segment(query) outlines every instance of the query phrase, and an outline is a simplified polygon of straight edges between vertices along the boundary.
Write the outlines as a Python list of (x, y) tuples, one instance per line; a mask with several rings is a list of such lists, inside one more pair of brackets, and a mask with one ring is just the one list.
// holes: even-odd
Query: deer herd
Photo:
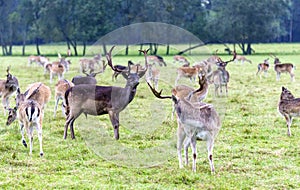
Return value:
[[(46, 56), (28, 56), (28, 67), (35, 63), (43, 68), (45, 76), (49, 72), (51, 85), (54, 76), (58, 75), (58, 81), (55, 85), (55, 105), (53, 114), (55, 118), (60, 99), (62, 102), (62, 113), (66, 119), (63, 138), (67, 139), (68, 128), (70, 127), (71, 138), (75, 139), (74, 122), (82, 113), (86, 115), (108, 115), (114, 131), (114, 137), (117, 141), (120, 137), (119, 128), (120, 124), (119, 115), (133, 100), (141, 80), (144, 76), (148, 86), (153, 95), (160, 99), (170, 99), (173, 103), (172, 120), (176, 114), (177, 122), (177, 151), (180, 169), (183, 167), (181, 147), (184, 147), (185, 164), (188, 165), (188, 148), (191, 147), (193, 156), (192, 170), (196, 172), (196, 160), (197, 156), (196, 145), (196, 140), (203, 140), (207, 142), (208, 159), (211, 172), (215, 171), (213, 160), (213, 150), (215, 139), (221, 127), (220, 117), (213, 105), (204, 102), (208, 94), (210, 85), (214, 85), (214, 97), (223, 96), (223, 87), (225, 87), (225, 96), (228, 96), (228, 86), (230, 75), (226, 67), (231, 62), (253, 62), (234, 51), (232, 59), (224, 62), (219, 56), (215, 55), (192, 65), (186, 57), (179, 55), (173, 56), (173, 65), (177, 65), (175, 84), (169, 95), (162, 95), (162, 90), (158, 91), (158, 85), (162, 67), (168, 67), (163, 57), (156, 55), (149, 55), (148, 50), (139, 50), (144, 56), (143, 64), (133, 62), (129, 60), (127, 66), (113, 64), (112, 57), (113, 46), (103, 59), (100, 53), (91, 58), (83, 58), (79, 60), (80, 72), (86, 76), (74, 76), (70, 81), (64, 78), (64, 74), (69, 71), (71, 62), (58, 53), (58, 61), (51, 62)], [(45, 107), (51, 98), (51, 88), (40, 82), (36, 82), (29, 85), (24, 93), (21, 93), (17, 77), (11, 74), (11, 68), (7, 67), (6, 79), (0, 80), (0, 93), (5, 116), (8, 112), (6, 125), (18, 120), (22, 137), (22, 144), (27, 147), (24, 135), (25, 129), (30, 143), (30, 156), (33, 149), (33, 131), (36, 127), (40, 148), (40, 156), (44, 155), (42, 144), (42, 124), (45, 112)], [(285, 117), (288, 130), (287, 134), (291, 136), (292, 117), (300, 116), (300, 98), (295, 98), (287, 88), (283, 87), (278, 107), (279, 112)], [(121, 74), (127, 82), (124, 87), (97, 85), (96, 75), (104, 73), (107, 66), (113, 71), (112, 80), (117, 80), (117, 76)], [(289, 73), (292, 81), (295, 80), (293, 63), (281, 63), (275, 55), (271, 55), (274, 60), (274, 69), (276, 73), (276, 79), (279, 80), (281, 73)], [(264, 73), (266, 77), (270, 64), (268, 58), (258, 65), (256, 75)], [(188, 78), (193, 83), (197, 80), (199, 87), (195, 88), (188, 85), (178, 84), (183, 78)], [(9, 103), (9, 98), (16, 93), (16, 105), (12, 108)]]

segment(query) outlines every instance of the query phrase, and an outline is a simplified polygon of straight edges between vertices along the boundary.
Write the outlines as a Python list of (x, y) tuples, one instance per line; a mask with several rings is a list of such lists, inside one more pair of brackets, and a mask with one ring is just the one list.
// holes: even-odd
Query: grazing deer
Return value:
[(289, 73), (291, 78), (291, 81), (295, 81), (294, 69), (294, 65), (291, 63), (281, 63), (279, 59), (275, 55), (274, 57), (274, 69), (276, 73), (276, 79), (277, 81), (281, 79), (280, 78), (281, 73)]
[(160, 76), (160, 72), (159, 69), (156, 68), (154, 64), (149, 64), (148, 67), (148, 72), (147, 70), (146, 75), (145, 77), (147, 82), (151, 84), (151, 80), (154, 84), (155, 88), (158, 88), (158, 81)]
[(292, 121), (293, 117), (299, 117), (300, 115), (300, 98), (295, 98), (293, 95), (287, 88), (283, 87), (282, 86), (282, 90), (280, 98), (278, 105), (278, 109), (281, 115), (285, 117), (287, 125), (287, 135), (290, 136), (291, 136), (291, 130), (290, 128), (292, 124)]
[(17, 91), (16, 106), (14, 109), (10, 108), (8, 109), (9, 113), (6, 124), (9, 125), (16, 119), (17, 113), (16, 111), (20, 104), (18, 100), (23, 98), (18, 98), (21, 96), (23, 97), (24, 95), (25, 100), (33, 100), (39, 104), (43, 112), (45, 106), (49, 101), (51, 97), (51, 91), (49, 87), (40, 82), (35, 82), (37, 83), (30, 84), (24, 94), (21, 93), (19, 87)]
[(34, 62), (39, 65), (43, 67), (45, 67), (43, 66), (49, 62), (49, 58), (42, 56), (34, 56), (32, 55), (28, 57), (28, 65), (30, 65)]
[[(222, 86), (225, 86), (226, 94), (227, 97), (228, 93), (228, 84), (230, 76), (229, 72), (226, 69), (227, 64), (230, 62), (234, 61), (235, 57), (235, 54), (233, 58), (234, 59), (225, 62), (220, 59), (218, 60), (221, 61), (217, 63), (218, 69), (214, 71), (210, 74), (209, 74), (208, 78), (210, 81), (210, 82), (214, 84), (215, 88), (215, 96), (222, 94)], [(218, 89), (220, 90), (220, 94), (218, 93)]]
[[(65, 102), (64, 97), (66, 91), (70, 88), (74, 86), (75, 85), (71, 82), (65, 79), (60, 79), (62, 80), (59, 80), (55, 86), (55, 102), (54, 113), (54, 117), (56, 117), (57, 107), (60, 99), (62, 99), (64, 103)], [(65, 111), (63, 105), (62, 108), (62, 113), (65, 114)]]
[[(91, 73), (95, 71), (96, 65), (99, 65), (100, 67), (100, 62), (102, 58), (101, 54), (99, 54), (95, 55), (92, 59), (84, 58), (80, 59), (79, 63), (80, 65), (80, 71), (83, 73), (87, 72)], [(103, 66), (105, 64), (104, 60), (103, 62)]]
[(188, 163), (188, 147), (191, 145), (193, 157), (193, 163), (192, 170), (196, 173), (196, 157), (197, 159), (196, 142), (198, 140), (203, 140), (207, 141), (208, 158), (211, 170), (213, 173), (215, 170), (213, 162), (213, 152), (214, 142), (217, 135), (221, 127), (220, 119), (216, 111), (212, 105), (204, 103), (193, 103), (189, 101), (184, 98), (180, 98), (174, 94), (177, 90), (173, 91), (172, 96), (161, 96), (162, 90), (158, 92), (148, 84), (153, 94), (158, 98), (163, 99), (172, 99), (174, 103), (177, 116), (177, 121), (178, 125), (177, 132), (177, 150), (179, 163), (179, 167), (183, 168), (182, 161), (181, 151), (183, 142), (185, 141), (184, 148), (185, 156), (185, 160), (186, 166)]
[(163, 58), (164, 57), (162, 57), (158, 55), (150, 55), (152, 56), (147, 56), (147, 61), (150, 63), (159, 64), (159, 66), (167, 66)]
[(190, 65), (190, 63), (184, 56), (176, 55), (172, 58), (174, 59), (173, 63), (180, 62), (178, 63), (184, 64), (181, 66), (185, 67), (189, 67)]
[(9, 107), (9, 97), (13, 95), (17, 90), (19, 87), (18, 79), (14, 76), (10, 74), (9, 69), (10, 71), (10, 67), (8, 67), (6, 71), (7, 71), (6, 79), (2, 80), (0, 80), (0, 97), (2, 97), (2, 103), (4, 111), (4, 116), (6, 113), (6, 109), (10, 108)]
[(177, 70), (177, 77), (175, 81), (175, 87), (177, 84), (179, 79), (183, 77), (188, 78), (189, 78), (191, 82), (193, 80), (194, 82), (196, 77), (197, 77), (199, 70), (199, 68), (194, 66), (190, 67), (179, 67)]
[[(258, 70), (256, 74), (257, 75), (260, 73), (265, 72), (264, 73), (265, 77), (267, 74), (267, 72), (269, 68), (269, 58), (268, 58), (266, 59), (265, 59), (263, 63), (259, 63), (257, 67), (258, 67)], [(260, 78), (261, 78), (261, 74), (260, 74)]]
[(234, 57), (235, 55), (235, 61), (234, 59), (235, 63), (238, 63), (240, 61), (243, 65), (245, 61), (250, 63), (251, 65), (252, 63), (252, 61), (248, 59), (244, 56), (240, 55), (237, 54), (236, 51), (233, 51)]
[(44, 155), (42, 147), (42, 125), (43, 113), (42, 109), (38, 103), (36, 101), (32, 100), (26, 100), (25, 96), (21, 96), (17, 96), (18, 98), (19, 106), (14, 108), (13, 111), (17, 113), (17, 117), (19, 121), (21, 134), (22, 136), (22, 144), (27, 148), (27, 144), (24, 137), (24, 127), (26, 130), (27, 134), (30, 141), (30, 150), (29, 154), (32, 155), (33, 143), (33, 128), (35, 127), (37, 131), (40, 145), (40, 154), (41, 158)]
[[(67, 119), (65, 124), (64, 135), (64, 139), (66, 139), (67, 135), (68, 126), (70, 125), (71, 138), (74, 139), (75, 137), (73, 125), (75, 120), (81, 115), (81, 113), (92, 115), (99, 115), (108, 114), (114, 129), (114, 135), (115, 139), (119, 140), (119, 114), (133, 99), (136, 93), (137, 87), (139, 83), (139, 79), (144, 75), (147, 70), (147, 51), (139, 50), (144, 53), (145, 58), (145, 62), (146, 68), (144, 72), (138, 72), (134, 73), (130, 72), (130, 66), (128, 65), (129, 70), (125, 71), (121, 73), (127, 81), (125, 88), (119, 87), (111, 86), (81, 85), (76, 85), (67, 90), (65, 94), (65, 104)], [(108, 63), (112, 70), (117, 70), (113, 65), (111, 55), (114, 45), (106, 56)]]

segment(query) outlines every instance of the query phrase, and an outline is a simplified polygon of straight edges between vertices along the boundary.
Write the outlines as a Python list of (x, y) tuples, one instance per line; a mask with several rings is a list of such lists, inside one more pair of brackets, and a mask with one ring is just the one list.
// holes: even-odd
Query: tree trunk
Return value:
[(248, 43), (247, 46), (246, 54), (249, 55), (253, 54), (252, 53), (251, 43)]
[(168, 43), (167, 46), (166, 55), (169, 55), (169, 49), (170, 45)]
[(129, 47), (127, 44), (125, 50), (125, 54), (127, 57), (128, 53)]
[(39, 42), (38, 38), (36, 38), (36, 45), (37, 55), (40, 55)]
[(86, 42), (84, 40), (83, 45), (83, 52), (82, 56), (85, 56), (86, 52)]
[(107, 53), (106, 44), (103, 43), (103, 47), (104, 55), (108, 54)]
[[(143, 44), (140, 44), (140, 50), (143, 50)], [(139, 51), (139, 55), (141, 55), (141, 53), (143, 52)]]

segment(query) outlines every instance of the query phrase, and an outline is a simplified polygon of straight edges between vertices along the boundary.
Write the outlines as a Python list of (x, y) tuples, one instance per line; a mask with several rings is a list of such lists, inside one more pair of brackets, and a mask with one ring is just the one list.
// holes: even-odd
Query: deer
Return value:
[(160, 70), (154, 66), (156, 65), (152, 63), (153, 64), (148, 64), (148, 71), (146, 72), (146, 76), (145, 76), (147, 83), (148, 81), (151, 85), (151, 80), (154, 84), (156, 89), (157, 87), (158, 89), (158, 82), (160, 75)]
[[(264, 73), (265, 77), (267, 74), (267, 72), (269, 68), (269, 58), (268, 58), (266, 59), (265, 59), (263, 63), (259, 63), (257, 67), (258, 69), (257, 73), (255, 74), (258, 75), (260, 73), (265, 72)], [(261, 78), (261, 74), (260, 74), (260, 78)]]
[[(206, 77), (206, 73), (205, 70), (200, 69), (202, 70), (199, 72), (198, 79), (199, 88), (197, 89), (184, 85), (179, 85), (175, 86), (172, 90), (172, 94), (180, 98), (185, 98), (190, 101), (193, 102), (202, 102), (206, 97), (208, 93), (209, 87), (209, 83)], [(175, 108), (173, 105), (172, 117), (172, 121), (174, 117)]]
[[(128, 70), (129, 67), (128, 66), (118, 65), (114, 65), (115, 70), (112, 71), (114, 72), (112, 76), (112, 81), (116, 80), (114, 81), (116, 81), (119, 74), (121, 74), (123, 71)], [(130, 67), (135, 64), (130, 60), (129, 59), (128, 64)]]
[[(227, 64), (235, 60), (235, 54), (233, 58), (233, 59), (230, 60), (225, 62), (220, 59), (218, 60), (221, 61), (217, 63), (217, 65), (218, 69), (214, 71), (210, 74), (209, 74), (208, 78), (210, 81), (210, 83), (213, 83), (215, 87), (215, 96), (219, 96), (221, 94), (222, 94), (222, 86), (225, 86), (226, 94), (227, 97), (228, 95), (228, 84), (230, 76), (229, 72), (226, 69)], [(218, 90), (220, 90), (220, 94), (218, 92)]]
[(163, 57), (162, 57), (158, 55), (149, 55), (151, 56), (147, 56), (147, 61), (150, 63), (158, 64), (160, 66), (167, 66), (166, 62), (164, 61)]
[[(95, 55), (92, 59), (86, 58), (79, 59), (81, 60), (79, 62), (80, 66), (80, 70), (82, 73), (87, 72), (91, 73), (95, 71), (96, 64), (97, 65), (99, 65), (102, 58), (101, 54), (99, 54)], [(104, 61), (103, 64), (104, 66)]]
[(9, 98), (16, 92), (19, 87), (18, 79), (9, 72), (10, 68), (9, 66), (6, 71), (7, 72), (6, 79), (1, 79), (0, 82), (0, 97), (2, 97), (2, 103), (4, 111), (4, 115), (6, 115), (6, 111), (9, 107)]
[(248, 59), (244, 56), (240, 55), (237, 54), (236, 51), (233, 51), (234, 57), (235, 55), (235, 61), (234, 59), (235, 63), (238, 63), (240, 61), (243, 65), (245, 61), (250, 63), (251, 65), (252, 63), (252, 61)]
[(299, 117), (300, 115), (300, 98), (295, 98), (293, 94), (286, 88), (282, 86), (282, 91), (280, 97), (280, 99), (278, 105), (278, 110), (281, 115), (286, 119), (287, 129), (287, 135), (290, 136), (291, 136), (291, 130), (290, 128), (292, 124), (292, 121), (293, 117)]
[(34, 62), (39, 65), (43, 67), (43, 66), (49, 62), (49, 58), (42, 56), (34, 56), (32, 55), (28, 57), (28, 65), (30, 65)]
[(191, 144), (191, 146), (193, 157), (193, 161), (192, 168), (193, 172), (196, 172), (196, 157), (197, 159), (196, 142), (198, 140), (205, 140), (207, 144), (208, 156), (209, 163), (212, 174), (215, 172), (213, 161), (213, 150), (215, 139), (221, 127), (221, 123), (218, 114), (214, 108), (213, 105), (204, 103), (193, 103), (183, 98), (176, 96), (176, 90), (172, 91), (172, 96), (162, 96), (162, 90), (158, 92), (148, 83), (147, 83), (152, 92), (157, 98), (162, 99), (172, 99), (173, 103), (174, 103), (177, 117), (177, 151), (179, 163), (179, 167), (183, 168), (181, 151), (183, 143), (185, 140), (184, 146), (185, 164), (188, 165), (188, 148)]
[(274, 57), (274, 69), (276, 73), (276, 80), (279, 81), (280, 79), (281, 72), (282, 73), (289, 73), (291, 78), (292, 83), (294, 81), (295, 81), (294, 69), (294, 65), (291, 63), (281, 63), (279, 59), (274, 55), (270, 55)]
[(199, 70), (199, 68), (194, 66), (191, 67), (179, 67), (177, 70), (177, 77), (175, 81), (175, 87), (177, 84), (179, 79), (183, 77), (189, 78), (192, 83), (192, 79), (194, 82), (196, 77), (197, 77)]
[(7, 126), (11, 124), (16, 119), (17, 115), (17, 110), (20, 104), (18, 100), (20, 100), (19, 96), (24, 96), (25, 100), (32, 100), (38, 103), (40, 106), (42, 110), (42, 118), (44, 113), (43, 111), (45, 107), (45, 106), (49, 101), (51, 98), (51, 92), (50, 87), (49, 87), (44, 84), (40, 82), (36, 82), (29, 85), (27, 89), (24, 93), (21, 93), (20, 88), (17, 89), (16, 106), (13, 108), (9, 108), (7, 109), (9, 113), (8, 116), (6, 124)]
[(190, 62), (183, 56), (179, 55), (175, 55), (173, 58), (174, 61), (172, 62), (174, 63), (178, 62), (184, 65), (181, 66), (185, 67), (189, 67), (190, 66)]
[[(128, 65), (129, 70), (123, 71), (122, 73), (123, 77), (127, 80), (125, 87), (107, 86), (99, 86), (86, 84), (80, 85), (76, 85), (67, 90), (65, 94), (65, 100), (64, 104), (66, 112), (67, 117), (66, 122), (64, 128), (64, 139), (66, 139), (67, 135), (68, 126), (70, 126), (71, 138), (75, 140), (74, 128), (73, 126), (76, 119), (83, 113), (87, 115), (101, 115), (108, 114), (112, 125), (114, 129), (114, 136), (117, 141), (119, 138), (119, 113), (126, 108), (129, 103), (134, 99), (136, 93), (137, 87), (139, 84), (139, 79), (146, 73), (147, 69), (147, 54), (148, 50), (139, 50), (144, 53), (146, 69), (142, 72), (138, 72), (134, 73), (130, 72), (130, 66)], [(113, 46), (107, 54), (106, 57), (108, 64), (113, 71), (117, 70), (114, 66), (112, 61), (111, 54), (112, 51), (115, 46)]]
[[(54, 113), (54, 117), (56, 117), (57, 108), (58, 106), (59, 100), (62, 100), (64, 103), (64, 96), (66, 91), (70, 88), (74, 86), (73, 82), (71, 82), (65, 79), (62, 79), (58, 81), (55, 86), (55, 102)], [(65, 114), (65, 111), (63, 105), (62, 108), (62, 113)]]

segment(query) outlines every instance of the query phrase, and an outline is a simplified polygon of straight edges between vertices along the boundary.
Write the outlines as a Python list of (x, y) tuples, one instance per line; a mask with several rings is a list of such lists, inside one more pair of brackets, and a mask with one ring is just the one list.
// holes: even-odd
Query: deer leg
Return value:
[(276, 81), (280, 80), (280, 72), (277, 72), (276, 80), (278, 80)]
[(214, 139), (210, 137), (207, 141), (207, 142), (208, 158), (212, 174), (214, 171), (215, 173), (215, 170), (213, 162), (213, 153)]
[(33, 143), (33, 127), (31, 126), (27, 127), (26, 128), (28, 137), (30, 141), (30, 150), (29, 154), (32, 155)]
[(290, 129), (292, 122), (292, 117), (291, 117), (288, 115), (284, 115), (285, 119), (286, 119), (287, 127), (287, 135), (290, 136), (291, 136), (291, 129)]
[(292, 73), (290, 73), (292, 83), (293, 82), (295, 81), (294, 76), (294, 74)]
[(177, 151), (179, 164), (179, 168), (183, 168), (182, 162), (182, 158), (181, 151), (183, 142), (186, 136), (186, 135), (183, 128), (182, 124), (178, 121), (177, 124), (178, 122), (177, 135)]
[(6, 109), (9, 108), (9, 97), (7, 96), (3, 96), (2, 102), (4, 111), (4, 117), (6, 114)]
[(186, 138), (184, 145), (184, 149), (185, 161), (185, 165), (188, 165), (188, 149), (190, 145), (191, 141), (190, 138)]
[(27, 144), (25, 139), (24, 136), (24, 124), (20, 123), (20, 130), (22, 137), (22, 143), (27, 149)]
[(50, 70), (50, 83), (52, 83), (53, 74)]
[(73, 119), (75, 117), (69, 117), (66, 122), (65, 124), (64, 135), (64, 139), (66, 139), (67, 135), (67, 133), (68, 127), (70, 123)]
[(192, 168), (193, 172), (196, 172), (196, 160), (197, 156), (196, 145), (196, 137), (191, 137), (190, 142), (191, 140), (191, 146), (193, 158), (193, 164)]
[(225, 84), (226, 96), (228, 96), (228, 87), (227, 83)]
[(116, 140), (120, 139), (119, 138), (119, 113), (115, 113), (110, 111), (109, 113), (110, 119), (114, 129), (114, 135)]
[(40, 155), (41, 157), (45, 154), (43, 154), (42, 143), (42, 128), (40, 124), (37, 124), (36, 127), (38, 135), (39, 142), (40, 146)]
[(59, 101), (60, 98), (56, 96), (55, 99), (56, 99), (54, 111), (54, 117), (56, 117), (57, 108)]

